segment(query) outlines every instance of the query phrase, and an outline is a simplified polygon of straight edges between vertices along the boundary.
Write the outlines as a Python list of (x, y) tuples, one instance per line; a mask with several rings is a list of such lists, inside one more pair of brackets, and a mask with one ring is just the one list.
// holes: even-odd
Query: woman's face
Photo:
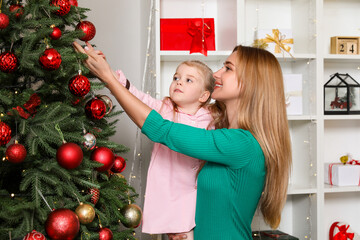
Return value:
[(236, 69), (237, 63), (236, 52), (233, 52), (226, 60), (223, 67), (213, 74), (215, 81), (215, 87), (211, 97), (214, 99), (220, 101), (226, 104), (230, 102), (235, 102), (239, 99), (240, 88), (239, 83), (237, 79)]

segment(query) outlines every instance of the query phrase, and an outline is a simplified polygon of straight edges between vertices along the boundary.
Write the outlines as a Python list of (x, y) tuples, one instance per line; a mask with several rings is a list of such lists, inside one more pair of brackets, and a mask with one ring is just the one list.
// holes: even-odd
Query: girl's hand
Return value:
[(99, 78), (99, 79), (105, 83), (109, 83), (109, 82), (114, 80), (113, 70), (111, 68), (107, 61), (105, 56), (101, 51), (97, 50), (95, 50), (87, 41), (86, 43), (86, 47), (82, 48), (80, 44), (74, 42), (73, 45), (76, 51), (83, 53), (88, 55), (88, 57), (84, 62), (91, 72), (93, 74)]
[(170, 240), (176, 240), (187, 239), (187, 238), (186, 234), (178, 233), (169, 233), (167, 234), (169, 239)]

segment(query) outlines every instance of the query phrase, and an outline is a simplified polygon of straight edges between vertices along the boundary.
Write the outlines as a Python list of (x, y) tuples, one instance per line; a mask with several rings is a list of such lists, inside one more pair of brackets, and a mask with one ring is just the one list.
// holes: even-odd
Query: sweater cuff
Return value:
[(117, 70), (116, 72), (117, 78), (118, 81), (125, 87), (127, 83), (127, 79), (123, 72), (121, 70)]
[(141, 132), (147, 136), (150, 140), (155, 141), (161, 135), (159, 129), (161, 126), (164, 120), (160, 114), (154, 110), (152, 110), (149, 114), (144, 123), (142, 129), (141, 127)]

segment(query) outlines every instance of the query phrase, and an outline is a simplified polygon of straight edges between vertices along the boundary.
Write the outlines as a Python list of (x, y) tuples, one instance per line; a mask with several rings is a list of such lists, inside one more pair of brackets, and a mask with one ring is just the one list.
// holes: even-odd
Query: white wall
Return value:
[[(87, 14), (87, 20), (91, 21), (96, 27), (96, 35), (94, 39), (89, 42), (95, 44), (106, 56), (109, 63), (114, 70), (121, 69), (134, 86), (141, 89), (141, 84), (144, 66), (147, 39), (148, 15), (149, 17), (150, 0), (107, 0), (103, 1), (95, 0), (78, 0), (79, 6), (91, 9)], [(116, 135), (112, 137), (113, 141), (124, 145), (130, 148), (130, 151), (122, 156), (127, 159), (127, 167), (123, 174), (128, 181), (133, 161), (133, 152), (137, 127), (128, 117), (124, 112), (119, 118)], [(140, 165), (136, 162), (133, 174), (137, 177), (132, 180), (132, 185), (140, 195), (136, 202), (142, 209), (146, 179), (146, 175), (149, 155), (149, 151), (142, 154), (144, 163)], [(136, 237), (143, 240), (150, 239), (152, 237), (141, 233), (141, 226), (136, 231)], [(121, 108), (106, 88), (102, 93), (111, 97), (118, 110)]]

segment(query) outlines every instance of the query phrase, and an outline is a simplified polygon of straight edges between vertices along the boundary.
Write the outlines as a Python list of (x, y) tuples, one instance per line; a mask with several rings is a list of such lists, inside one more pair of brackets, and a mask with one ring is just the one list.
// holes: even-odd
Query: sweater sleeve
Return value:
[(175, 151), (196, 158), (226, 165), (232, 168), (240, 168), (244, 166), (252, 159), (256, 157), (263, 157), (263, 153), (257, 141), (249, 131), (238, 129), (227, 129), (207, 130), (193, 127), (186, 125), (165, 120), (156, 111), (151, 111), (142, 128), (142, 132), (153, 141), (163, 144)]
[[(159, 111), (164, 101), (156, 99), (145, 93), (139, 90), (132, 84), (130, 84), (129, 91), (137, 98), (145, 104), (151, 108), (157, 111)], [(126, 85), (126, 78), (124, 74), (121, 70), (117, 70), (116, 73), (118, 81), (124, 86)]]

